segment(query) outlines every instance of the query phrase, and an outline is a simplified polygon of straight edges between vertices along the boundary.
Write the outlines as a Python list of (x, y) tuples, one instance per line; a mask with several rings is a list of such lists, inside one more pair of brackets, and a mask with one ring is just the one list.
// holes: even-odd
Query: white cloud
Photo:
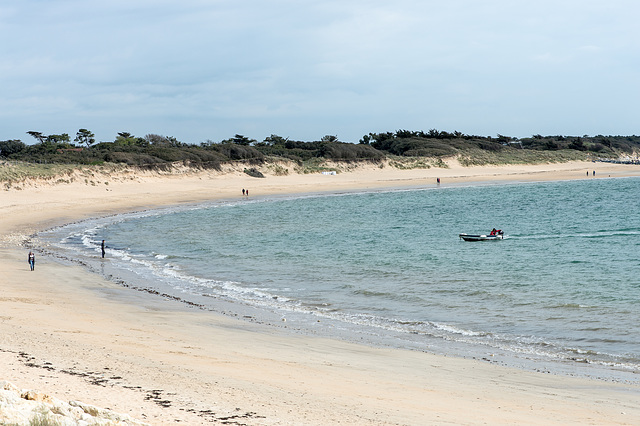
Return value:
[(638, 30), (634, 20), (640, 6), (631, 1), (548, 1), (529, 3), (502, 1), (471, 2), (459, 0), (447, 2), (401, 0), (397, 2), (356, 0), (296, 2), (291, 0), (259, 1), (116, 1), (102, 2), (29, 0), (0, 8), (0, 84), (3, 88), (0, 106), (2, 139), (23, 138), (27, 129), (49, 133), (72, 133), (81, 127), (91, 128), (101, 140), (109, 140), (127, 127), (138, 134), (164, 132), (185, 141), (220, 140), (239, 132), (260, 140), (273, 132), (303, 140), (317, 139), (328, 133), (353, 142), (369, 131), (392, 131), (400, 128), (456, 130), (477, 134), (527, 136), (533, 133), (637, 133), (628, 113), (638, 95)]

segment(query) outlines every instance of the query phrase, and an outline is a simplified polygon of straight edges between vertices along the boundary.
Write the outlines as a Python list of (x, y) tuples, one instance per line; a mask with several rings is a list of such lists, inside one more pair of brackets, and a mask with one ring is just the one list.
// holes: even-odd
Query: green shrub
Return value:
[(260, 171), (255, 168), (245, 168), (244, 171), (244, 173), (248, 174), (250, 176), (258, 178), (264, 178), (265, 176)]

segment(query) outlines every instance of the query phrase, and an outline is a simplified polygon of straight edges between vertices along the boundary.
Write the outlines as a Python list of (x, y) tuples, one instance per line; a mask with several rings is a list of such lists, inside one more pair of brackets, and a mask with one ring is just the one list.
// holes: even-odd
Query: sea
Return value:
[[(385, 190), (321, 193), (286, 196), (251, 196), (98, 218), (54, 228), (40, 234), (59, 256), (79, 263), (121, 285), (145, 292), (147, 296), (178, 299), (193, 309), (212, 311), (296, 333), (343, 339), (359, 343), (468, 358), (537, 371), (635, 383), (640, 381), (640, 178), (603, 178), (564, 181), (433, 185)], [(503, 241), (464, 242), (459, 233), (487, 233), (494, 227), (504, 231)], [(106, 240), (106, 257), (101, 259), (100, 243)]]

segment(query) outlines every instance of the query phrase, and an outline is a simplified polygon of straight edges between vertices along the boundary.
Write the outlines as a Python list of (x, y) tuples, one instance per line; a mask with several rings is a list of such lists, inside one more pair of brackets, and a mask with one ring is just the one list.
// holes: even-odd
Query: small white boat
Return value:
[(483, 235), (473, 234), (469, 234), (463, 233), (459, 234), (459, 238), (463, 239), (465, 241), (489, 241), (502, 240), (504, 236), (504, 231), (498, 230), (493, 234)]

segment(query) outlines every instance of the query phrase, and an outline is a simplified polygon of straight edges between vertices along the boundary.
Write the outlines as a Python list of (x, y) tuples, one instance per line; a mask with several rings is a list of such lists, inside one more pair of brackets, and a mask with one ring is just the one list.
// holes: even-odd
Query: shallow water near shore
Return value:
[[(102, 218), (61, 227), (42, 234), (65, 257), (80, 261), (95, 271), (131, 286), (170, 295), (209, 309), (307, 333), (445, 354), (480, 358), (537, 369), (637, 382), (640, 371), (640, 222), (640, 178), (622, 178), (556, 182), (429, 187), (390, 191), (308, 195), (295, 197), (249, 198)], [(458, 238), (458, 233), (486, 233), (493, 227), (505, 230), (504, 241), (466, 243)], [(100, 240), (107, 240), (107, 259), (100, 259)]]

